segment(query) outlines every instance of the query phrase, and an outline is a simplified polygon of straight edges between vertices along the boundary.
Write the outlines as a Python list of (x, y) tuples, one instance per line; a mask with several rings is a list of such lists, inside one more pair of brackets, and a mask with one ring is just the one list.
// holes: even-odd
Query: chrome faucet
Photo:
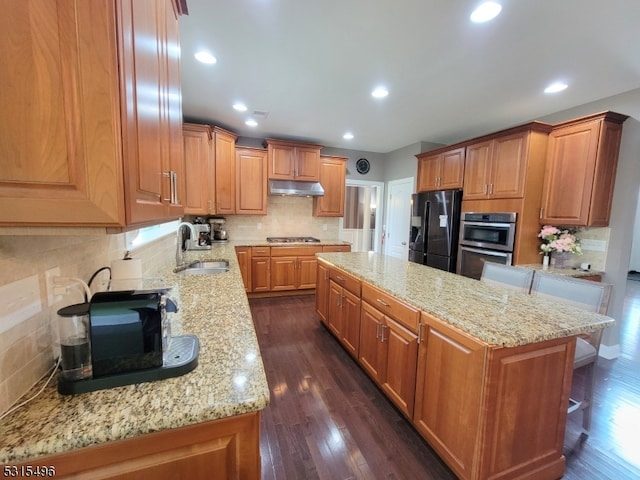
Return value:
[(178, 268), (183, 266), (185, 264), (183, 251), (187, 249), (184, 246), (184, 238), (182, 233), (183, 231), (182, 227), (188, 227), (190, 232), (191, 239), (195, 238), (197, 234), (193, 224), (189, 222), (181, 222), (177, 228), (177, 236), (176, 259), (176, 265)]

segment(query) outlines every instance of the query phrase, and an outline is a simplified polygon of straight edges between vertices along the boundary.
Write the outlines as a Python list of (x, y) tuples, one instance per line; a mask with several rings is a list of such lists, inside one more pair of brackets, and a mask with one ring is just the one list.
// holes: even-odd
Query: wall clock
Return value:
[(357, 160), (356, 164), (356, 168), (359, 174), (364, 174), (368, 173), (370, 169), (370, 165), (369, 161), (365, 158), (361, 158)]

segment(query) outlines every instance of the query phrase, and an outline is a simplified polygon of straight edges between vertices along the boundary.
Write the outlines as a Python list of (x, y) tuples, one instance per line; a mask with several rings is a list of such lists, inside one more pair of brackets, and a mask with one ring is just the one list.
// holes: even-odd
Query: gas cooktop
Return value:
[(267, 237), (266, 240), (271, 243), (319, 243), (320, 241), (319, 239), (312, 237)]

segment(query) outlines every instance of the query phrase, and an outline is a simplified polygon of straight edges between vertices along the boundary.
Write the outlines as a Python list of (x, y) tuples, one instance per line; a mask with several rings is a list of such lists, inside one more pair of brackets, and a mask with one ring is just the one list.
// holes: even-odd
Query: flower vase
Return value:
[(543, 255), (543, 267), (545, 270), (549, 267), (550, 261), (550, 257), (548, 254), (544, 254), (546, 255)]
[(552, 256), (552, 263), (554, 268), (560, 269), (567, 268), (568, 264), (570, 252), (554, 252)]

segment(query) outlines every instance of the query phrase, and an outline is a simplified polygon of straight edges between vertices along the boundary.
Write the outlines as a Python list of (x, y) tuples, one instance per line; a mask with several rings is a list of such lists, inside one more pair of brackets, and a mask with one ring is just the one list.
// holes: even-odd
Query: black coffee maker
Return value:
[(197, 365), (199, 346), (197, 337), (190, 335), (172, 337), (169, 315), (178, 312), (177, 304), (168, 296), (168, 289), (155, 289), (151, 290), (134, 290), (99, 292), (93, 295), (88, 307), (92, 377), (73, 381), (61, 374), (58, 378), (58, 391), (63, 394), (73, 394), (178, 376), (193, 370)]

